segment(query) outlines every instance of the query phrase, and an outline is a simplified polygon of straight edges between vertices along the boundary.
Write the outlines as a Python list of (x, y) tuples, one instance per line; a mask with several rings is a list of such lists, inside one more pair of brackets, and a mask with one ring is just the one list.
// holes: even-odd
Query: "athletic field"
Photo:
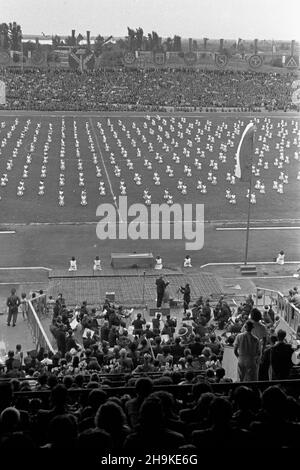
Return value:
[[(135, 202), (145, 203), (145, 194), (149, 194), (151, 203), (161, 204), (168, 201), (181, 204), (190, 203), (205, 204), (205, 220), (245, 220), (248, 206), (247, 192), (248, 185), (233, 179), (236, 151), (241, 134), (250, 117), (223, 116), (193, 117), (146, 116), (129, 117), (125, 115), (116, 116), (82, 117), (26, 116), (14, 117), (2, 116), (0, 132), (0, 223), (65, 222), (84, 222), (97, 221), (96, 212), (98, 204), (118, 201), (119, 195), (127, 195), (129, 205)], [(300, 161), (300, 146), (298, 120), (294, 118), (263, 117), (258, 115), (253, 168), (253, 191), (256, 201), (251, 208), (252, 219), (288, 219), (299, 218)], [(226, 189), (236, 202), (230, 204), (231, 196), (226, 198)], [(282, 184), (282, 192), (277, 187)]]
[[(151, 251), (162, 256), (169, 265), (181, 264), (185, 251), (184, 240), (99, 240), (96, 235), (95, 224), (101, 219), (96, 214), (97, 207), (104, 203), (113, 203), (118, 210), (119, 195), (128, 196), (128, 205), (135, 203), (154, 204), (204, 204), (205, 230), (206, 237), (203, 250), (191, 254), (197, 263), (230, 261), (242, 261), (244, 250), (244, 232), (216, 232), (216, 224), (243, 226), (247, 218), (248, 200), (247, 196), (248, 184), (234, 179), (235, 154), (242, 131), (248, 122), (255, 117), (257, 127), (253, 166), (251, 222), (267, 227), (278, 223), (287, 227), (300, 219), (299, 202), (300, 178), (300, 150), (298, 117), (291, 115), (239, 114), (165, 115), (125, 113), (89, 114), (57, 114), (30, 112), (2, 113), (0, 119), (0, 224), (2, 230), (15, 229), (15, 234), (1, 235), (0, 261), (2, 266), (41, 266), (60, 267), (67, 266), (69, 257), (75, 255), (82, 266), (89, 266), (94, 256), (98, 254), (108, 263), (111, 251)], [(278, 250), (283, 248), (290, 251), (289, 260), (299, 259), (298, 230), (275, 232), (251, 232), (249, 251), (250, 260), (271, 260)]]

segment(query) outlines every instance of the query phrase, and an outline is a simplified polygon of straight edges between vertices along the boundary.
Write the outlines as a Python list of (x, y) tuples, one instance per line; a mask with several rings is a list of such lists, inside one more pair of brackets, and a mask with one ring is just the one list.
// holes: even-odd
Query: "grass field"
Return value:
[[(151, 197), (151, 203), (164, 203), (164, 190), (168, 189), (175, 203), (204, 203), (206, 220), (245, 220), (247, 212), (247, 184), (236, 181), (234, 185), (226, 180), (227, 174), (233, 174), (235, 162), (234, 158), (241, 134), (249, 118), (230, 116), (199, 117), (129, 116), (69, 117), (28, 115), (18, 117), (2, 116), (0, 132), (0, 223), (65, 222), (78, 222), (97, 221), (96, 210), (99, 204), (113, 201), (113, 195), (117, 198), (121, 194), (120, 185), (121, 179), (125, 184), (129, 203), (144, 202), (143, 191), (147, 190)], [(298, 122), (296, 118), (266, 117), (258, 116), (254, 160), (254, 170), (260, 172), (253, 175), (253, 187), (259, 179), (265, 186), (265, 194), (254, 188), (257, 203), (252, 205), (252, 219), (299, 219), (300, 159), (300, 146)], [(273, 181), (280, 183), (280, 174), (286, 176), (282, 195), (273, 189)], [(225, 196), (227, 188), (236, 196), (236, 204), (231, 204)], [(87, 205), (81, 205), (81, 190), (86, 190)], [(185, 196), (178, 188), (179, 179), (187, 187)], [(196, 188), (199, 180), (206, 186), (206, 194)], [(59, 206), (59, 191), (63, 191), (64, 205)], [(141, 184), (137, 185), (133, 180), (137, 172), (141, 178)], [(160, 177), (160, 185), (154, 185), (154, 172)], [(18, 197), (17, 189), (22, 181), (25, 188)], [(107, 194), (101, 195), (99, 191), (100, 181)], [(191, 176), (184, 173), (185, 164), (190, 168)], [(37, 194), (43, 181), (44, 194)], [(59, 186), (60, 174), (64, 183)], [(168, 166), (174, 176), (169, 176)], [(47, 170), (42, 174), (43, 164)], [(211, 178), (215, 178), (216, 185), (212, 183)], [(82, 182), (80, 187), (79, 182), (80, 172)], [(279, 161), (279, 167), (273, 164)]]

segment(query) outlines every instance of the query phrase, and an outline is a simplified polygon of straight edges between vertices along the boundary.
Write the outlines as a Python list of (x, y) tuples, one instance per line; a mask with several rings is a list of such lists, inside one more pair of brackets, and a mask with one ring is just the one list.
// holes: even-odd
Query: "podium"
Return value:
[(114, 268), (153, 268), (154, 262), (154, 258), (152, 253), (111, 253), (111, 266)]

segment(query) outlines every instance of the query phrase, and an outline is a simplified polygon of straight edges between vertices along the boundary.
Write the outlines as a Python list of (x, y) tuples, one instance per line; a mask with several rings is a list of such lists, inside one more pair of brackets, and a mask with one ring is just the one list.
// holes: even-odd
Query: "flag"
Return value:
[(237, 150), (236, 157), (235, 176), (242, 181), (248, 181), (250, 182), (252, 174), (252, 164), (254, 141), (254, 132), (255, 126), (251, 121), (245, 128), (242, 134)]
[(93, 53), (91, 53), (84, 56), (83, 59), (82, 66), (83, 64), (83, 69), (93, 69), (95, 64), (95, 58)]
[(69, 54), (68, 61), (69, 59), (69, 66), (73, 69), (78, 69), (80, 66), (80, 57), (75, 54), (75, 52), (71, 51)]
[(110, 36), (103, 42), (102, 46), (107, 44), (109, 43), (116, 44), (116, 42), (113, 37), (114, 36)]
[(77, 44), (79, 44), (84, 38), (81, 34), (80, 32), (77, 37)]

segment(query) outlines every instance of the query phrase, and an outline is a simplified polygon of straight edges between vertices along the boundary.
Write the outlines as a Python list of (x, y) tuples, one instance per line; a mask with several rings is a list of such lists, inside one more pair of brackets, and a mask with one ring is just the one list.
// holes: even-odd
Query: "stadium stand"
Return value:
[(106, 110), (146, 110), (159, 111), (169, 107), (181, 110), (187, 110), (211, 108), (233, 108), (247, 110), (254, 110), (264, 108), (271, 110), (281, 110), (296, 109), (291, 100), (292, 92), (292, 83), (296, 77), (292, 72), (286, 75), (271, 73), (207, 70), (200, 72), (188, 69), (177, 70), (169, 69), (155, 69), (151, 70), (129, 69), (101, 69), (94, 72), (54, 71), (47, 72), (43, 70), (4, 70), (1, 77), (7, 85), (7, 103), (4, 109), (31, 110), (77, 110), (81, 111)]
[[(168, 316), (163, 321), (156, 315), (148, 326), (141, 313), (134, 318), (127, 310), (106, 300), (99, 311), (90, 307), (84, 302), (74, 310), (67, 308), (62, 294), (53, 302), (47, 301), (44, 293), (27, 300), (29, 306), (28, 321), (31, 325), (34, 319), (42, 333), (35, 332), (39, 346), (36, 352), (29, 353), (24, 357), (20, 346), (10, 352), (1, 368), (0, 385), (0, 445), (3, 450), (16, 446), (33, 448), (70, 449), (92, 449), (102, 455), (109, 449), (119, 452), (132, 452), (138, 444), (141, 454), (160, 449), (159, 442), (163, 442), (168, 452), (189, 444), (196, 456), (203, 448), (253, 448), (296, 447), (299, 439), (299, 392), (300, 382), (297, 378), (298, 367), (292, 367), (291, 358), (287, 366), (288, 375), (275, 380), (274, 363), (269, 358), (281, 340), (277, 325), (280, 320), (299, 325), (300, 313), (293, 301), (297, 300), (297, 291), (291, 291), (288, 297), (267, 289), (259, 289), (256, 303), (272, 301), (274, 308), (265, 308), (262, 315), (249, 295), (234, 313), (223, 295), (216, 302), (199, 298), (188, 312), (175, 320)], [(222, 360), (225, 347), (231, 344), (249, 317), (258, 322), (267, 334), (260, 366), (260, 382), (241, 384), (230, 379), (222, 367)], [(52, 348), (41, 325), (44, 316), (51, 316), (51, 329), (56, 345)], [(148, 432), (150, 415), (160, 439)]]

